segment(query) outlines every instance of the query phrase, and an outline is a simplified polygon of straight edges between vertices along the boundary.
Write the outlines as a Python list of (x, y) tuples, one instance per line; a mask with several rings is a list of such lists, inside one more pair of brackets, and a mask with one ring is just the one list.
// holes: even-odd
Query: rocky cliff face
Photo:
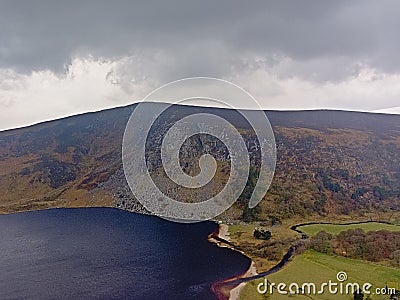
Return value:
[[(154, 139), (148, 143), (147, 163), (154, 180), (165, 193), (198, 199), (199, 195), (207, 197), (221, 190), (230, 173), (230, 159), (225, 146), (218, 140), (207, 135), (197, 135), (189, 139), (180, 150), (181, 165), (187, 173), (193, 175), (199, 173), (198, 158), (205, 153), (213, 154), (219, 163), (216, 176), (203, 192), (195, 194), (189, 190), (171, 186), (162, 169), (159, 150), (163, 135), (174, 120), (194, 112), (206, 112), (218, 114), (233, 123), (245, 139), (252, 163), (248, 185), (239, 200), (222, 218), (240, 220), (261, 220), (273, 223), (293, 216), (351, 214), (364, 214), (370, 212), (397, 212), (400, 208), (400, 116), (334, 111), (266, 112), (273, 127), (276, 139), (278, 160), (275, 176), (268, 194), (258, 207), (251, 210), (245, 207), (257, 176), (260, 156), (257, 139), (247, 123), (234, 112), (229, 110), (180, 106), (173, 106), (170, 110), (169, 118), (161, 118), (151, 131)], [(134, 199), (127, 185), (122, 168), (121, 149), (124, 130), (134, 105), (100, 112), (81, 115), (0, 133), (0, 209), (2, 213), (54, 207), (113, 206), (140, 212), (145, 212), (141, 205)]]

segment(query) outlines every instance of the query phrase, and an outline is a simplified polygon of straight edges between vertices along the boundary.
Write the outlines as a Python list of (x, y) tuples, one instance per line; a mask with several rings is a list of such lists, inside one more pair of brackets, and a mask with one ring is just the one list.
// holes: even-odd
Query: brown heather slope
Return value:
[[(287, 219), (333, 219), (339, 215), (384, 217), (399, 222), (400, 200), (400, 116), (336, 111), (317, 111), (281, 112), (267, 111), (268, 116), (275, 132), (278, 158), (275, 176), (269, 192), (259, 206), (251, 211), (245, 207), (251, 191), (251, 183), (257, 178), (259, 154), (252, 153), (252, 177), (240, 200), (220, 218), (228, 222), (237, 220), (260, 221), (270, 225), (277, 224)], [(132, 197), (123, 175), (121, 157), (121, 144), (126, 123), (134, 107), (129, 106), (52, 121), (25, 128), (0, 132), (0, 213), (56, 207), (109, 206), (119, 207), (130, 210), (144, 212), (143, 208)], [(220, 190), (229, 174), (229, 161), (224, 147), (217, 143), (214, 148), (206, 147), (214, 141), (206, 136), (199, 136), (189, 141), (183, 150), (183, 166), (188, 173), (198, 172), (196, 158), (207, 149), (217, 156), (219, 168), (215, 180), (208, 186), (210, 195)], [(247, 124), (232, 111), (219, 109), (173, 106), (171, 111), (175, 118), (193, 112), (205, 111), (216, 113), (230, 120), (238, 127), (250, 147), (258, 143)], [(159, 145), (153, 144), (149, 156), (152, 174), (166, 192), (192, 197), (191, 191), (171, 189), (163, 176), (158, 153)], [(163, 119), (155, 127), (153, 133), (155, 137), (162, 135), (171, 119)]]

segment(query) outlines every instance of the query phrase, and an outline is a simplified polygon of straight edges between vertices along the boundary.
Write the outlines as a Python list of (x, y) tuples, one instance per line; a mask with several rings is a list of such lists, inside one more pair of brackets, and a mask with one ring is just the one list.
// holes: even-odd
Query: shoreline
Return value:
[(244, 252), (237, 249), (230, 243), (229, 228), (227, 224), (222, 223), (218, 223), (218, 230), (210, 234), (208, 238), (210, 242), (215, 244), (219, 247), (225, 247), (240, 253), (245, 256), (250, 260), (250, 265), (248, 269), (243, 273), (237, 276), (223, 280), (219, 282), (215, 282), (212, 286), (212, 290), (216, 296), (218, 300), (238, 300), (240, 296), (240, 293), (246, 284), (246, 282), (242, 282), (235, 286), (230, 286), (229, 283), (241, 279), (258, 275), (255, 265), (254, 261), (248, 256)]
[[(291, 245), (287, 252), (282, 258), (280, 262), (265, 272), (258, 273), (256, 269), (255, 263), (247, 254), (240, 250), (236, 249), (234, 245), (230, 242), (229, 229), (228, 225), (223, 223), (218, 223), (219, 226), (217, 231), (209, 235), (209, 241), (214, 243), (221, 247), (226, 247), (238, 252), (248, 258), (251, 262), (249, 267), (243, 274), (217, 282), (212, 285), (212, 289), (218, 300), (238, 300), (240, 296), (241, 291), (249, 281), (269, 275), (278, 271), (284, 267), (296, 251), (297, 243)], [(301, 234), (305, 233), (298, 229), (300, 227), (306, 225), (321, 224), (346, 225), (372, 223), (377, 223), (395, 225), (397, 225), (386, 221), (360, 220), (362, 221), (356, 221), (344, 223), (324, 222), (312, 222), (296, 224), (290, 227), (291, 230)], [(298, 242), (304, 238), (302, 237), (296, 241)]]
[[(238, 300), (240, 296), (240, 293), (247, 283), (248, 282), (243, 282), (238, 285), (230, 290), (229, 300)], [(244, 274), (237, 278), (242, 278), (249, 277), (253, 276), (258, 275), (255, 265), (254, 261), (251, 261), (250, 267), (249, 268)]]

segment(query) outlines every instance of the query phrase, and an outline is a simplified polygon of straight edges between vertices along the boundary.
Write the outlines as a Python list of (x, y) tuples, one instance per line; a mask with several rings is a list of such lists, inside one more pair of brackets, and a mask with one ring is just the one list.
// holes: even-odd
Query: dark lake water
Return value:
[(210, 285), (216, 281), (243, 273), (248, 267), (250, 263), (249, 259), (227, 248), (219, 248), (207, 241), (207, 235), (216, 230), (217, 224), (210, 222), (195, 224), (179, 224), (166, 221), (155, 217), (136, 214), (109, 208), (83, 208), (81, 209), (56, 209), (5, 215), (0, 216), (0, 299), (216, 299), (210, 290)]

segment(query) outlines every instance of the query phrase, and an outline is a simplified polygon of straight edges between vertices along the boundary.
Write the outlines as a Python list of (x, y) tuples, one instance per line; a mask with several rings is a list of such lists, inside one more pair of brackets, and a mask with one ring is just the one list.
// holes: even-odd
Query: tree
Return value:
[(394, 262), (396, 266), (400, 266), (400, 250), (395, 250), (397, 251), (392, 252), (390, 256), (390, 257)]
[(354, 292), (354, 300), (363, 300), (364, 298), (364, 294), (358, 291), (359, 292), (355, 291), (357, 292)]
[(332, 234), (330, 234), (324, 231), (319, 231), (315, 236), (311, 238), (310, 243), (310, 248), (316, 251), (329, 254), (332, 253), (332, 246), (331, 242), (333, 238)]
[(253, 235), (256, 239), (259, 239), (268, 240), (272, 237), (272, 233), (270, 231), (261, 229), (255, 229)]

